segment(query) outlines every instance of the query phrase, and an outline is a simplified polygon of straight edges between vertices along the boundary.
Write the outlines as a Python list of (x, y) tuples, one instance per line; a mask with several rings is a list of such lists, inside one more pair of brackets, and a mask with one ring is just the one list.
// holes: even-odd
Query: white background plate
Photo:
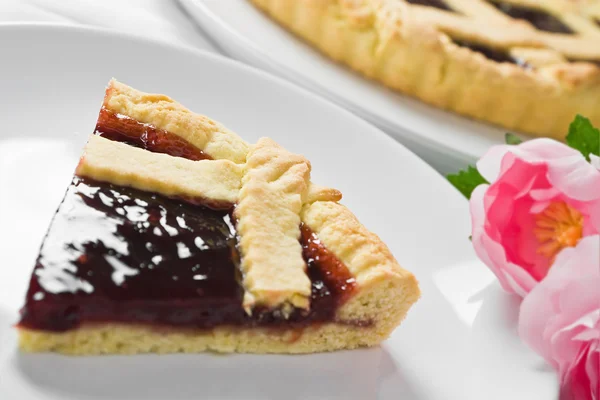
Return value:
[[(228, 60), (204, 53), (90, 29), (49, 26), (0, 26), (0, 46), (3, 50), (0, 79), (0, 291), (0, 399), (14, 400), (78, 399), (143, 400), (216, 399), (408, 399), (449, 400), (513, 399), (546, 400), (556, 397), (555, 375), (520, 342), (515, 332), (518, 300), (501, 292), (488, 271), (475, 258), (469, 243), (468, 203), (433, 170), (392, 139), (354, 116), (292, 85)], [(15, 330), (10, 326), (16, 321), (39, 244), (68, 183), (87, 135), (92, 132), (106, 83), (113, 76), (142, 90), (167, 93), (192, 109), (218, 119), (251, 142), (268, 135), (293, 151), (305, 154), (312, 161), (314, 182), (337, 187), (345, 194), (344, 201), (365, 223), (388, 243), (402, 265), (416, 273), (424, 295), (403, 324), (381, 348), (307, 356), (189, 355), (72, 358), (58, 355), (27, 355), (17, 352)]]
[(249, 0), (180, 0), (180, 2), (199, 23), (203, 30), (212, 37), (220, 47), (233, 57), (285, 77), (314, 91), (338, 103), (378, 126), (406, 145), (439, 170), (446, 172), (453, 172), (478, 159), (491, 145), (503, 142), (506, 130), (440, 110), (408, 97), (397, 94), (376, 83), (370, 81), (344, 67), (331, 61), (272, 21), (252, 5)]

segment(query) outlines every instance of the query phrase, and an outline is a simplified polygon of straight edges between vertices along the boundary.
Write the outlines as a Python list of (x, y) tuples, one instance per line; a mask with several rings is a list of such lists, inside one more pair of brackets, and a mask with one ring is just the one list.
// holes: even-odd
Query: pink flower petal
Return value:
[(542, 340), (546, 335), (544, 334), (548, 321), (559, 311), (553, 305), (551, 299), (552, 291), (548, 288), (538, 285), (527, 295), (521, 305), (520, 310), (518, 328), (519, 334), (522, 340), (554, 366), (557, 367), (558, 363), (552, 357), (551, 343), (547, 340)]
[[(490, 148), (488, 151), (476, 164), (477, 169), (484, 178), (489, 182), (493, 182), (498, 179), (503, 169), (502, 164), (506, 154), (509, 153), (510, 146), (502, 145), (498, 145)], [(505, 164), (505, 168), (510, 167)]]
[(538, 214), (544, 211), (552, 202), (550, 201), (544, 201), (542, 202), (537, 202), (533, 204), (529, 210), (531, 214)]
[(519, 334), (525, 342), (558, 369), (561, 378), (563, 399), (588, 399), (599, 400), (598, 379), (600, 356), (600, 235), (584, 237), (575, 247), (563, 249), (557, 256), (553, 265), (548, 274), (525, 298), (521, 305), (519, 320)]
[(527, 141), (518, 146), (512, 146), (514, 150), (513, 153), (520, 158), (534, 162), (545, 162), (566, 157), (577, 156), (583, 158), (580, 152), (565, 145), (565, 144), (552, 139), (543, 138)]
[(582, 157), (576, 156), (566, 158), (548, 163), (548, 179), (552, 185), (556, 187), (568, 197), (581, 201), (590, 201), (600, 198), (600, 172)]
[(590, 377), (586, 368), (587, 361), (589, 357), (589, 346), (583, 346), (573, 361), (570, 367), (561, 377), (561, 400), (598, 400), (591, 385)]
[(495, 241), (488, 235), (484, 226), (484, 220), (485, 214), (483, 198), (488, 187), (487, 185), (481, 185), (473, 191), (470, 202), (471, 206), (472, 226), (472, 240), (475, 251), (482, 262), (487, 265), (498, 278), (505, 291), (516, 293), (523, 296), (531, 290), (537, 282), (526, 270), (515, 264), (508, 262), (505, 251), (501, 244)]
[(553, 187), (549, 187), (551, 188), (543, 189), (538, 189), (532, 190), (530, 191), (530, 195), (534, 200), (542, 202), (543, 201), (547, 201), (552, 199), (560, 195), (561, 194), (559, 190)]
[(585, 369), (586, 369), (586, 374), (589, 378), (590, 382), (590, 391), (594, 400), (600, 399), (600, 341), (599, 336), (596, 336), (596, 340), (590, 342), (590, 347), (588, 352), (588, 356)]

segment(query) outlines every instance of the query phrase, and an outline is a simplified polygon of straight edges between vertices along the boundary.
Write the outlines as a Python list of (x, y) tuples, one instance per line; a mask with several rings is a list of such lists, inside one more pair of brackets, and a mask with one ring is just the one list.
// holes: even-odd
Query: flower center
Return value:
[(551, 259), (561, 250), (566, 247), (574, 247), (583, 236), (583, 217), (579, 211), (562, 201), (550, 204), (545, 210), (540, 213), (535, 215), (535, 222), (536, 226), (534, 233), (540, 245), (537, 251), (537, 253)]

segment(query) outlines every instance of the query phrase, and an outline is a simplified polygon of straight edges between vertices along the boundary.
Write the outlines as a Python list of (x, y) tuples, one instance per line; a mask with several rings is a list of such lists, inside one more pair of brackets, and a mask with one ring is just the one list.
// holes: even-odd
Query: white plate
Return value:
[[(3, 50), (0, 79), (0, 252), (0, 399), (108, 399), (112, 400), (249, 399), (409, 399), (450, 400), (512, 399), (547, 400), (556, 397), (555, 375), (543, 367), (544, 363), (521, 343), (515, 333), (517, 300), (501, 292), (488, 271), (476, 260), (469, 243), (469, 217), (466, 201), (431, 168), (391, 138), (347, 112), (295, 86), (232, 61), (201, 52), (95, 30), (70, 27), (34, 26), (0, 26), (0, 46)], [(312, 162), (315, 182), (335, 186), (345, 194), (344, 203), (387, 242), (401, 263), (416, 273), (424, 294), (404, 323), (381, 348), (307, 356), (189, 355), (72, 358), (56, 355), (23, 355), (16, 350), (16, 334), (11, 325), (16, 321), (39, 244), (68, 183), (84, 142), (94, 126), (105, 84), (113, 76), (143, 90), (167, 93), (192, 109), (218, 119), (251, 142), (264, 135), (272, 137), (291, 150), (305, 154)]]
[(334, 101), (380, 127), (410, 148), (439, 170), (445, 172), (454, 171), (479, 158), (491, 145), (503, 142), (505, 130), (434, 108), (411, 98), (397, 94), (376, 83), (367, 80), (344, 67), (331, 61), (272, 21), (254, 7), (249, 0), (180, 0), (180, 2), (199, 23), (203, 30), (211, 36), (219, 46), (235, 58), (285, 77)]

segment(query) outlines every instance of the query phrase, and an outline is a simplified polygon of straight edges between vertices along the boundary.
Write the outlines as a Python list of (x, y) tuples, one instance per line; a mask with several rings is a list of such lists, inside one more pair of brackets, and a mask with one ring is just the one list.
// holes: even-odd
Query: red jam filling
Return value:
[(327, 285), (329, 289), (337, 298), (339, 304), (345, 302), (353, 293), (356, 288), (356, 281), (346, 266), (332, 253), (324, 246), (318, 238), (306, 225), (302, 224), (301, 229), (301, 242), (303, 246), (303, 256), (310, 268), (316, 268), (320, 270), (323, 282)]
[[(207, 329), (222, 325), (239, 326), (298, 327), (335, 320), (336, 310), (356, 290), (356, 283), (345, 265), (326, 249), (308, 227), (301, 226), (301, 242), (311, 284), (310, 310), (295, 309), (286, 319), (279, 310), (255, 310), (250, 316), (242, 309), (243, 289), (240, 282), (235, 224), (230, 216), (234, 205), (197, 204), (129, 188), (78, 177), (74, 177), (44, 239), (30, 283), (25, 305), (21, 311), (20, 327), (58, 332), (73, 329), (84, 323), (116, 322), (196, 329)], [(112, 139), (155, 151), (196, 160), (208, 157), (173, 135), (103, 109), (98, 120), (97, 132)], [(369, 326), (371, 321), (335, 321), (360, 326)]]
[[(250, 317), (242, 308), (243, 289), (240, 283), (235, 228), (228, 210), (215, 210), (170, 199), (156, 194), (75, 177), (53, 220), (43, 244), (31, 280), (19, 326), (37, 330), (63, 331), (75, 328), (82, 323), (109, 322), (136, 323), (204, 329), (220, 325), (249, 326), (292, 327), (333, 320), (338, 306), (345, 298), (349, 279), (338, 265), (331, 270), (327, 265), (336, 262), (333, 258), (320, 259), (327, 251), (311, 237), (307, 273), (311, 280), (312, 290), (310, 311), (295, 310), (287, 320), (277, 311), (254, 312)], [(364, 326), (365, 321), (349, 322)]]
[(489, 47), (475, 43), (455, 39), (453, 42), (459, 46), (468, 48), (473, 51), (479, 53), (483, 55), (488, 59), (497, 62), (502, 63), (504, 62), (509, 63), (516, 64), (526, 69), (532, 68), (532, 66), (525, 61), (521, 59), (513, 57), (509, 53)]
[(167, 154), (192, 160), (211, 159), (208, 155), (184, 139), (172, 133), (135, 120), (127, 116), (117, 114), (103, 107), (102, 107), (96, 124), (95, 133), (112, 140), (122, 142), (154, 152)]
[(447, 4), (442, 0), (406, 0), (409, 2), (408, 3), (425, 6), (436, 8), (443, 10), (449, 11), (453, 11), (448, 4)]

